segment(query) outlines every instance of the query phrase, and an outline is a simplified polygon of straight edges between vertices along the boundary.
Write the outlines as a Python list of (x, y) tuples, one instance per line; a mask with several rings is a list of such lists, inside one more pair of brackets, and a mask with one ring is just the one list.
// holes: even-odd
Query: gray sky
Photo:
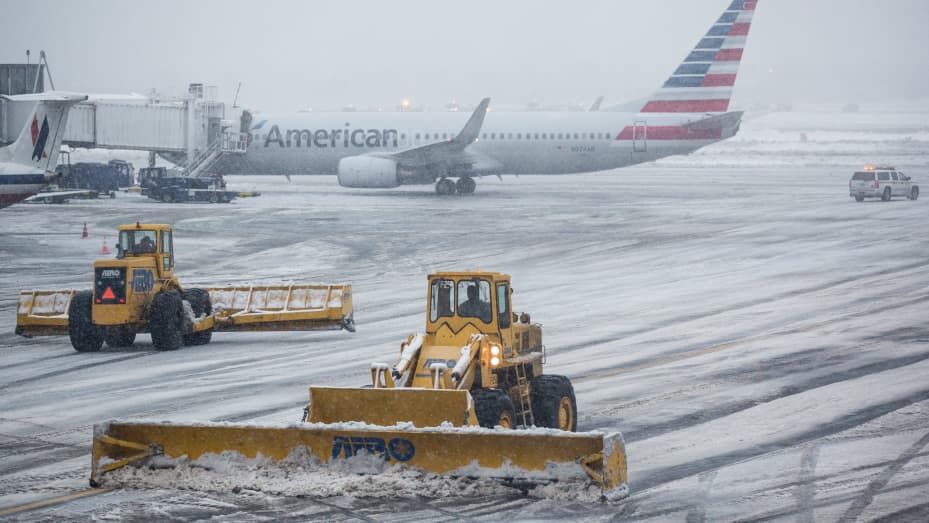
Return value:
[[(221, 99), (230, 102), (237, 82), (243, 82), (240, 104), (260, 110), (335, 109), (346, 105), (394, 107), (402, 97), (436, 109), (453, 99), (470, 105), (489, 95), (497, 105), (519, 107), (534, 99), (544, 103), (590, 103), (598, 94), (606, 97), (605, 105), (645, 97), (669, 75), (731, 0), (617, 0), (533, 1), (527, 0), (452, 2), (426, 0), (294, 2), (272, 1), (164, 1), (90, 0), (86, 1), (6, 0), (0, 25), (0, 62), (24, 62), (26, 49), (47, 51), (57, 88), (85, 92), (183, 92), (191, 80), (219, 86)], [(743, 106), (758, 102), (867, 102), (929, 97), (929, 0), (760, 0), (734, 95)]]

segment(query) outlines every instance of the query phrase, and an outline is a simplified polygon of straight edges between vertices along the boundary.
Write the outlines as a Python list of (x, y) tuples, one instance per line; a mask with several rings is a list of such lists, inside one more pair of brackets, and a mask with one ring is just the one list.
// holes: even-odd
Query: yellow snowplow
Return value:
[(105, 341), (111, 348), (133, 345), (137, 333), (149, 332), (157, 350), (174, 350), (184, 345), (201, 345), (209, 342), (213, 331), (287, 331), (339, 329), (354, 330), (351, 290), (350, 285), (302, 284), (226, 287), (182, 288), (174, 273), (173, 230), (168, 224), (138, 224), (120, 225), (116, 259), (97, 260), (94, 264), (93, 290), (29, 290), (20, 292), (17, 308), (16, 335), (29, 336), (69, 335), (73, 348), (81, 352), (99, 351)]
[(371, 473), (372, 456), (381, 469), (397, 465), (448, 476), (485, 477), (529, 482), (576, 481), (599, 486), (604, 497), (611, 500), (625, 496), (627, 480), (625, 447), (620, 433), (576, 433), (577, 413), (573, 387), (568, 377), (543, 374), (544, 351), (540, 325), (531, 323), (528, 314), (515, 315), (511, 310), (510, 276), (489, 272), (445, 272), (428, 276), (426, 332), (409, 336), (402, 344), (395, 364), (372, 363), (370, 385), (358, 388), (310, 387), (310, 400), (300, 425), (279, 427), (218, 424), (185, 425), (158, 423), (112, 422), (95, 427), (91, 485), (101, 485), (107, 472), (158, 457), (159, 462), (235, 452), (246, 458), (260, 457), (274, 461), (290, 460), (295, 453), (306, 452), (322, 466), (358, 462), (366, 465), (357, 471)]

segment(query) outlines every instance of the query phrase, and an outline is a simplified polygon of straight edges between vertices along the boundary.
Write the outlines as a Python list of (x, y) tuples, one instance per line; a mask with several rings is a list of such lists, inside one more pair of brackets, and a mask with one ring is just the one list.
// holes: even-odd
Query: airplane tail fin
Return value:
[(758, 0), (732, 0), (730, 5), (663, 85), (641, 109), (641, 113), (722, 113), (728, 110), (732, 92), (753, 16)]
[(86, 100), (88, 96), (68, 93), (47, 92), (39, 94), (4, 96), (6, 100), (22, 102), (36, 101), (35, 109), (27, 120), (17, 140), (0, 151), (0, 156), (6, 161), (50, 172), (55, 170), (59, 151), (64, 134), (70, 107), (78, 102)]

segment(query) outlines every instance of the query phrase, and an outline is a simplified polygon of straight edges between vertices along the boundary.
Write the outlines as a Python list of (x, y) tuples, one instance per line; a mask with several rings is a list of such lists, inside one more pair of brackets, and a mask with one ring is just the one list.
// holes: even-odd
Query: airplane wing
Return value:
[(41, 192), (23, 200), (28, 203), (64, 203), (72, 198), (89, 198), (94, 197), (94, 192), (89, 190), (76, 190), (72, 191), (61, 191)]
[(413, 147), (391, 153), (372, 153), (368, 155), (395, 160), (401, 165), (408, 167), (419, 167), (436, 163), (447, 163), (451, 164), (472, 163), (472, 155), (465, 153), (465, 148), (478, 138), (490, 100), (490, 98), (484, 98), (480, 103), (458, 135), (451, 139)]

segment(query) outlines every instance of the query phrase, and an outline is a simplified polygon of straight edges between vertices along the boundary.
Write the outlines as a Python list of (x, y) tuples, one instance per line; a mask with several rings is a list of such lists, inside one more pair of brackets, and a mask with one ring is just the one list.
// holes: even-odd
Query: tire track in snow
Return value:
[(773, 338), (812, 331), (830, 325), (851, 319), (881, 312), (885, 312), (929, 301), (929, 295), (923, 295), (907, 301), (891, 304), (833, 318), (806, 325), (773, 332), (765, 333), (716, 344), (667, 353), (661, 356), (645, 358), (608, 367), (600, 367), (595, 371), (578, 375), (573, 381), (581, 382), (587, 380), (616, 377), (635, 372), (738, 347), (746, 343), (767, 340)]
[(813, 441), (848, 430), (915, 403), (929, 400), (929, 388), (908, 396), (849, 413), (833, 421), (818, 426), (787, 438), (771, 439), (748, 448), (744, 448), (657, 470), (645, 475), (630, 486), (636, 490), (644, 490), (699, 474), (706, 471), (727, 466), (742, 461), (755, 458), (804, 443)]
[(0, 391), (12, 387), (27, 384), (46, 379), (56, 377), (86, 369), (103, 366), (108, 364), (117, 363), (140, 358), (151, 356), (159, 352), (154, 351), (150, 352), (132, 354), (127, 356), (113, 358), (100, 362), (97, 361), (41, 374), (0, 385)]
[(875, 279), (880, 276), (889, 276), (897, 273), (909, 271), (929, 265), (929, 262), (922, 261), (892, 268), (880, 270), (871, 273), (866, 277), (858, 276), (843, 278), (822, 284), (780, 293), (762, 298), (747, 300), (730, 305), (726, 307), (699, 313), (681, 315), (667, 319), (659, 325), (651, 325), (617, 335), (603, 337), (576, 343), (559, 346), (559, 353), (589, 348), (622, 340), (634, 336), (652, 332), (683, 323), (690, 322), (778, 301), (795, 298), (849, 284), (865, 285), (866, 280)]
[(872, 503), (874, 496), (883, 490), (887, 485), (891, 479), (925, 447), (929, 444), (929, 433), (927, 433), (910, 447), (893, 462), (890, 466), (875, 479), (870, 482), (862, 495), (855, 500), (852, 505), (843, 515), (839, 520), (845, 522), (852, 522), (857, 520), (868, 506)]
[[(61, 353), (63, 354), (58, 354), (37, 360), (29, 360), (11, 364), (5, 365), (0, 366), (0, 371), (4, 371), (18, 367), (25, 366), (34, 366), (37, 362), (41, 361), (43, 363), (53, 360), (63, 358), (73, 357), (75, 353)], [(22, 350), (29, 350), (27, 348)]]
[(797, 517), (798, 523), (815, 523), (815, 513), (813, 509), (816, 496), (816, 483), (815, 472), (818, 461), (820, 445), (814, 444), (807, 447), (804, 451), (801, 458), (801, 466), (799, 478), (796, 486), (794, 490), (794, 496), (796, 500), (799, 513)]
[[(637, 430), (624, 431), (623, 435), (627, 442), (634, 442), (689, 428), (695, 425), (705, 423), (781, 399), (838, 383), (916, 364), (929, 359), (929, 352), (876, 362), (839, 372), (831, 372), (805, 381), (784, 386), (771, 393), (762, 396), (724, 404), (708, 409), (698, 410), (657, 424), (649, 425)], [(610, 417), (611, 411), (601, 411), (602, 417)], [(621, 407), (611, 412), (622, 411)]]
[(700, 496), (694, 502), (690, 510), (686, 516), (686, 523), (706, 523), (706, 507), (710, 500), (711, 490), (715, 479), (718, 473), (718, 468), (699, 475)]

